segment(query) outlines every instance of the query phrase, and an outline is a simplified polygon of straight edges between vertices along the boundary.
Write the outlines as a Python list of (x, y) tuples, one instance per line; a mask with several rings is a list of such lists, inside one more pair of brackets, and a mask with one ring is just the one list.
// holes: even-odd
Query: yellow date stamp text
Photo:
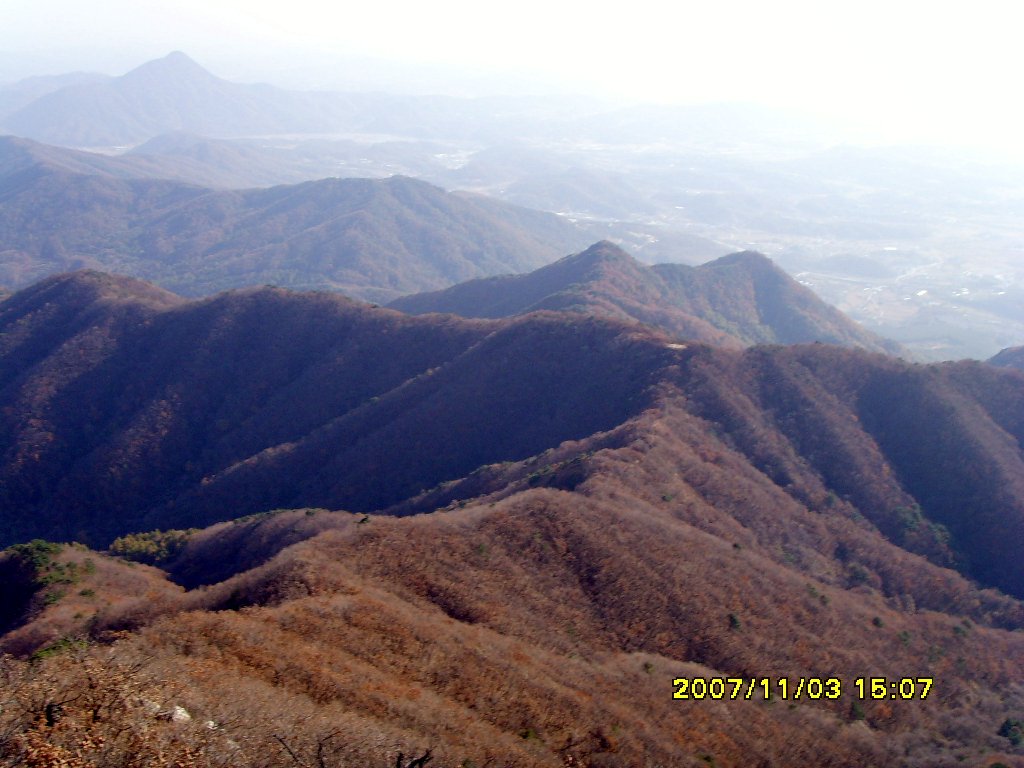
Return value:
[(925, 700), (935, 684), (932, 677), (859, 677), (845, 684), (840, 677), (782, 677), (740, 678), (720, 677), (681, 677), (673, 679), (673, 698), (687, 700), (773, 700), (836, 700), (847, 696), (862, 700)]

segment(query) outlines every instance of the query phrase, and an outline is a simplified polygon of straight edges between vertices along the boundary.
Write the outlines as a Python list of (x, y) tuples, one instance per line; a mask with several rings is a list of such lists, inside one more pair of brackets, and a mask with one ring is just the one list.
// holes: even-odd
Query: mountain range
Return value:
[[(4, 544), (42, 538), (84, 541), (94, 548), (26, 542), (0, 556), (5, 651), (36, 662), (5, 661), (15, 702), (0, 713), (14, 755), (47, 748), (59, 755), (186, 755), (207, 763), (251, 756), (263, 765), (396, 762), (431, 752), (445, 765), (708, 765), (1012, 765), (1022, 757), (1009, 736), (1020, 711), (1024, 577), (1017, 545), (1024, 535), (1024, 378), (982, 363), (914, 365), (889, 356), (822, 344), (723, 349), (684, 340), (630, 320), (546, 310), (500, 320), (408, 315), (327, 294), (258, 287), (189, 301), (137, 280), (87, 271), (45, 279), (0, 303), (0, 502)], [(772, 700), (673, 700), (680, 678), (768, 678)], [(838, 699), (781, 697), (779, 679), (840, 679), (844, 692)], [(857, 696), (856, 678), (913, 679), (914, 700)], [(89, 719), (98, 700), (120, 712), (117, 720)], [(933, 679), (934, 694), (919, 700), (923, 677)]]
[[(179, 52), (117, 77), (76, 74), (36, 78), (0, 87), (0, 131), (68, 146), (101, 148), (139, 178), (163, 178), (206, 187), (241, 188), (290, 184), (332, 176), (385, 178), (397, 174), (557, 213), (587, 229), (589, 236), (558, 256), (605, 237), (646, 262), (701, 262), (730, 251), (760, 250), (837, 307), (878, 334), (898, 340), (921, 359), (985, 358), (1024, 337), (1017, 262), (1013, 258), (1023, 204), (1016, 169), (954, 154), (900, 147), (862, 147), (841, 140), (830, 125), (794, 130), (793, 116), (741, 105), (620, 107), (576, 100), (469, 98), (288, 91), (264, 85), (241, 85), (218, 78)], [(19, 287), (44, 275), (26, 274)], [(411, 291), (442, 288), (437, 284), (414, 287)]]
[(442, 293), (402, 297), (393, 306), (410, 312), (445, 311), (471, 316), (497, 317), (541, 308), (595, 310), (656, 325), (674, 334), (718, 344), (786, 343), (817, 340), (897, 353), (901, 350), (859, 328), (765, 259), (752, 254), (735, 255), (695, 268), (673, 263), (647, 268), (609, 242), (550, 265), (559, 256), (586, 244), (592, 230), (558, 217), (467, 194), (454, 194), (413, 179), (331, 179), (252, 190), (215, 190), (159, 178), (165, 159), (150, 164), (150, 155), (107, 157), (8, 137), (0, 140), (0, 232), (5, 238), (0, 257), (0, 281), (17, 288), (47, 274), (82, 267), (112, 270), (155, 281), (182, 294), (196, 296), (245, 285), (274, 284), (286, 287), (327, 289), (365, 300), (385, 301), (426, 289), (446, 288), (469, 278), (544, 267), (531, 274), (460, 285)]
[(360, 104), (322, 94), (292, 92), (264, 85), (239, 85), (216, 77), (179, 51), (162, 58), (148, 62), (121, 76), (72, 84), (46, 93), (3, 116), (0, 128), (13, 134), (54, 144), (77, 147), (131, 145), (170, 131), (189, 131), (213, 136), (295, 132), (357, 130), (361, 127)]
[(182, 131), (215, 138), (297, 134), (403, 136), (484, 139), (492, 135), (515, 136), (525, 116), (530, 122), (548, 116), (578, 114), (580, 99), (519, 98), (515, 99), (457, 98), (442, 96), (409, 96), (362, 92), (294, 91), (263, 84), (239, 84), (217, 77), (178, 50), (116, 77), (71, 75), (61, 78), (31, 79), (0, 90), (0, 131), (53, 144), (72, 147), (129, 147), (167, 133)]
[(569, 310), (632, 319), (664, 329), (678, 337), (734, 348), (756, 344), (790, 344), (816, 341), (894, 354), (900, 347), (865, 331), (781, 270), (763, 255), (751, 252), (732, 254), (696, 267), (680, 264), (644, 265), (607, 240), (528, 274), (477, 279), (435, 292), (401, 297), (388, 306), (409, 313), (447, 312), (467, 317), (507, 317), (539, 310)]
[(400, 177), (388, 179), (331, 179), (255, 190), (213, 190), (169, 180), (136, 177), (132, 163), (8, 138), (0, 141), (0, 231), (0, 282), (17, 289), (47, 274), (91, 266), (140, 276), (185, 294), (199, 295), (241, 285), (266, 284), (335, 290), (377, 302), (420, 290), (442, 287), (476, 276), (534, 268), (588, 243), (587, 235), (560, 217), (504, 204), (478, 196), (449, 193), (426, 183)]
[[(968, 173), (934, 177), (927, 163), (894, 163), (875, 179), (857, 151), (801, 157), (805, 141), (767, 114), (724, 108), (630, 108), (597, 114), (579, 103), (294, 92), (225, 82), (178, 52), (119, 77), (72, 74), (0, 86), (0, 129), (101, 153), (0, 137), (0, 514), (0, 764), (74, 768), (147, 765), (342, 768), (622, 768), (629, 766), (1024, 768), (1024, 377), (1020, 346), (982, 362), (918, 364), (817, 297), (814, 251), (843, 242), (841, 289), (871, 307), (918, 302), (941, 316), (943, 297), (904, 246), (940, 222), (944, 248), (976, 204), (997, 251), (1013, 239), (1017, 197)], [(1011, 340), (1020, 310), (1010, 279), (966, 283), (959, 260), (947, 293), (1005, 319), (994, 336)], [(439, 188), (405, 173), (560, 210), (558, 216)], [(697, 265), (640, 263), (610, 240), (621, 239), (643, 258), (704, 260), (722, 252), (722, 231), (738, 252)], [(750, 243), (767, 231), (772, 252), (808, 268), (794, 280)]]
[(130, 530), (210, 524), (230, 508), (235, 516), (277, 507), (318, 506), (356, 510), (426, 511), (446, 504), (423, 491), (464, 478), (485, 465), (518, 460), (615, 428), (652, 406), (654, 393), (678, 389), (691, 416), (715, 425), (754, 469), (803, 504), (818, 510), (829, 493), (852, 504), (881, 531), (993, 585), (1024, 596), (1024, 576), (1014, 543), (1023, 529), (1020, 438), (1022, 397), (1020, 377), (981, 364), (922, 368), (891, 358), (822, 345), (753, 348), (750, 352), (715, 350), (638, 324), (573, 313), (533, 313), (507, 320), (470, 320), (437, 314), (416, 318), (329, 295), (256, 288), (189, 302), (148, 284), (92, 271), (47, 279), (0, 304), (4, 430), (3, 492), (8, 543), (48, 533), (102, 544)]

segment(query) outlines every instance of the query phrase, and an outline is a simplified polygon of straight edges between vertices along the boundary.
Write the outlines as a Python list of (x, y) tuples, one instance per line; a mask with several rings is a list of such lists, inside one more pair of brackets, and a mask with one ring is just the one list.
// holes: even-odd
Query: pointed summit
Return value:
[(774, 262), (767, 256), (757, 251), (747, 250), (726, 255), (707, 263), (706, 267), (737, 265), (749, 268), (767, 268), (778, 269)]
[(447, 312), (472, 317), (501, 317), (543, 309), (566, 310), (629, 318), (661, 328), (675, 335), (717, 345), (736, 347), (762, 343), (786, 344), (816, 341), (899, 354), (898, 346), (865, 331), (785, 273), (765, 255), (751, 251), (731, 254), (697, 267), (680, 264), (644, 265), (610, 241), (601, 241), (584, 250), (528, 274), (477, 280), (437, 292), (403, 297), (388, 306), (409, 313)]
[(174, 51), (161, 58), (152, 60), (141, 65), (127, 73), (126, 77), (138, 72), (149, 70), (179, 72), (200, 72), (209, 74), (206, 70), (185, 53), (181, 51)]
[(574, 258), (594, 260), (624, 260), (633, 262), (634, 258), (619, 246), (608, 240), (602, 240), (595, 243), (579, 254), (570, 258)]
[[(568, 256), (535, 272), (539, 285), (547, 286), (548, 293), (563, 293), (572, 286), (615, 285), (617, 291), (646, 295), (649, 300), (654, 300), (647, 267), (617, 245), (607, 240), (601, 240), (580, 253)], [(539, 296), (534, 300), (542, 302), (537, 308), (557, 308), (548, 302), (543, 302)]]
[(154, 61), (161, 61), (176, 66), (188, 65), (199, 66), (189, 56), (182, 51), (176, 50), (169, 53), (162, 59)]
[(325, 126), (324, 116), (317, 118), (302, 110), (310, 109), (305, 96), (268, 87), (232, 83), (211, 73), (179, 50), (161, 58), (145, 63), (121, 76), (99, 83), (66, 87), (35, 100), (4, 118), (3, 131), (53, 144), (75, 147), (123, 146), (141, 143), (155, 136), (172, 131), (185, 131), (207, 136), (248, 135), (252, 133), (291, 132), (304, 125)]
[(142, 83), (147, 84), (165, 83), (171, 80), (180, 82), (184, 81), (189, 82), (202, 81), (211, 82), (221, 82), (218, 78), (181, 51), (175, 51), (162, 58), (153, 60), (145, 63), (123, 75), (119, 80), (126, 84)]
[(613, 242), (606, 240), (601, 240), (579, 253), (568, 256), (560, 261), (566, 265), (573, 265), (579, 268), (593, 268), (602, 265), (616, 264), (634, 266), (639, 264), (633, 257)]

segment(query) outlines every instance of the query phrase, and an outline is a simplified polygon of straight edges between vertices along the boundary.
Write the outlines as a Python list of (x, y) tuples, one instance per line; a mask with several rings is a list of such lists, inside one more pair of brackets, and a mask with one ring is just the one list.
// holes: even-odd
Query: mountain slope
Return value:
[(243, 140), (212, 139), (180, 131), (160, 135), (118, 157), (131, 165), (137, 176), (172, 179), (204, 186), (237, 189), (298, 183), (330, 176), (372, 176), (376, 174), (351, 172), (341, 161), (329, 162), (333, 159), (328, 155), (321, 161), (302, 152), (302, 144), (291, 150), (268, 146), (256, 142)]
[[(73, 589), (2, 640), (48, 643), (77, 609), (103, 645), (75, 653), (51, 651), (32, 665), (11, 665), (13, 706), (0, 713), (6, 732), (31, 731), (44, 680), (66, 702), (48, 741), (72, 751), (88, 733), (110, 735), (104, 746), (115, 754), (126, 746), (105, 719), (87, 718), (91, 701), (113, 693), (157, 703), (151, 710), (125, 700), (117, 728), (149, 731), (135, 754), (176, 753), (186, 743), (211, 763), (222, 754), (260, 755), (260, 765), (282, 766), (319, 755), (329, 764), (393, 764), (399, 751), (420, 756), (429, 745), (443, 765), (487, 762), (531, 766), (643, 764), (716, 765), (926, 766), (1012, 764), (1021, 756), (997, 731), (1023, 702), (1015, 688), (1024, 654), (1019, 634), (967, 620), (952, 601), (943, 612), (919, 611), (864, 584), (855, 587), (781, 558), (771, 534), (728, 525), (728, 513), (705, 504), (692, 518), (677, 514), (687, 497), (668, 504), (637, 487), (651, 476), (635, 468), (638, 456), (649, 471), (673, 448), (663, 432), (641, 455), (634, 446), (594, 454), (606, 470), (577, 492), (535, 489), (445, 513), (397, 520), (314, 510), (279, 513), (194, 533), (181, 558), (249, 549), (292, 532), (270, 560), (185, 595), (147, 570), (71, 548), (52, 554), (48, 574), (83, 574)], [(863, 568), (869, 538), (847, 521), (805, 515), (802, 542), (786, 541), (787, 551), (809, 559), (816, 538), (827, 554), (838, 540), (852, 549), (844, 566), (823, 553), (812, 567)], [(750, 700), (672, 699), (673, 678), (770, 677), (774, 703), (765, 702), (759, 686)], [(894, 548), (876, 553), (889, 570), (971, 601), (993, 598)], [(858, 700), (855, 682), (869, 664), (873, 675), (898, 680), (911, 674), (935, 679), (933, 693), (925, 700)], [(838, 700), (783, 697), (773, 681), (782, 676), (840, 679), (843, 693)], [(164, 725), (176, 705), (191, 715), (186, 719)], [(107, 600), (75, 593), (106, 588)]]
[(95, 267), (140, 276), (187, 295), (206, 294), (227, 288), (263, 283), (338, 290), (362, 298), (380, 301), (414, 291), (445, 286), (475, 276), (536, 267), (587, 241), (573, 225), (555, 216), (466, 195), (453, 194), (411, 179), (331, 179), (259, 190), (217, 191), (166, 180), (137, 178), (131, 163), (9, 139), (0, 142), (0, 236), (0, 282), (18, 288), (51, 273), (82, 267)]
[(576, 310), (638, 320), (662, 328), (681, 337), (732, 347), (763, 343), (787, 344), (816, 341), (891, 353), (899, 352), (898, 346), (862, 329), (758, 253), (736, 253), (696, 267), (668, 263), (647, 268), (610, 242), (599, 242), (588, 249), (528, 274), (479, 279), (436, 292), (398, 298), (388, 306), (410, 313), (447, 312), (469, 317), (504, 317), (541, 309)]
[(168, 131), (182, 130), (214, 136), (304, 130), (327, 130), (332, 121), (346, 118), (352, 123), (352, 110), (341, 103), (330, 103), (334, 110), (312, 122), (327, 104), (313, 96), (257, 85), (238, 85), (215, 77), (182, 53), (174, 52), (163, 58), (142, 65), (122, 76), (99, 82), (71, 85), (44, 95), (7, 115), (2, 124), (3, 129), (13, 134), (51, 143), (72, 146), (105, 146), (134, 144)]
[(294, 172), (276, 162), (273, 152), (268, 149), (255, 150), (242, 143), (203, 139), (186, 133), (161, 136), (155, 143), (164, 148), (163, 152), (131, 152), (120, 155), (108, 155), (54, 146), (12, 136), (0, 136), (0, 175), (5, 177), (14, 172), (34, 166), (76, 174), (123, 179), (163, 179), (208, 187), (231, 188), (245, 188), (309, 180), (314, 175)]
[(379, 93), (345, 93), (287, 90), (264, 84), (238, 84), (216, 77), (180, 51), (148, 62), (119, 77), (76, 83), (70, 78), (66, 87), (50, 91), (27, 83), (26, 88), (41, 95), (18, 108), (17, 98), (10, 103), (11, 111), (0, 119), (0, 131), (24, 137), (70, 147), (123, 147), (139, 144), (166, 133), (180, 131), (216, 138), (306, 134), (336, 135), (347, 134), (486, 139), (495, 135), (518, 135), (524, 126), (553, 117), (577, 113), (578, 101), (523, 98), (506, 100), (456, 98), (441, 96), (408, 96)]
[[(4, 658), (3, 750), (11, 759), (206, 764), (403, 765), (431, 748), (439, 765), (602, 766), (633, 765), (987, 766), (1024, 760), (1008, 735), (1024, 704), (1019, 685), (1024, 656), (1024, 576), (1017, 546), (1024, 535), (1024, 378), (980, 363), (917, 366), (886, 356), (820, 344), (729, 350), (686, 344), (634, 322), (550, 311), (497, 320), (409, 316), (330, 295), (257, 288), (190, 302), (136, 280), (84, 271), (43, 281), (0, 304), (0, 529), (4, 544), (40, 536), (105, 544), (130, 530), (164, 529), (115, 540), (109, 552), (161, 566), (163, 572), (82, 548), (31, 541), (0, 554), (0, 651), (33, 661)], [(754, 680), (750, 695), (673, 697), (677, 678)], [(875, 676), (894, 682), (882, 698), (869, 695)], [(814, 679), (842, 688), (838, 699), (818, 694)], [(900, 700), (900, 680), (915, 696)]]
[(87, 152), (52, 146), (27, 139), (3, 135), (0, 139), (0, 177), (7, 178), (36, 167), (42, 167), (52, 170), (61, 170), (78, 174), (95, 175), (125, 178), (142, 175), (129, 172), (130, 165), (119, 158)]
[(1024, 346), (1012, 347), (1004, 349), (990, 359), (989, 363), (1000, 367), (1013, 368), (1020, 370), (1024, 370)]
[(108, 76), (90, 73), (77, 72), (60, 75), (28, 77), (17, 82), (0, 85), (0, 122), (9, 114), (24, 107), (43, 96), (70, 86), (94, 84), (106, 81)]
[[(879, 356), (821, 345), (727, 351), (682, 345), (646, 326), (572, 313), (541, 313), (510, 320), (465, 320), (449, 316), (412, 317), (322, 294), (295, 294), (277, 289), (239, 291), (192, 303), (137, 282), (88, 272), (49, 279), (0, 304), (1, 478), (7, 542), (47, 534), (102, 542), (131, 529), (189, 526), (276, 507), (317, 506), (404, 514), (426, 510), (519, 483), (499, 466), (616, 428), (678, 390), (691, 440), (706, 450), (724, 440), (743, 471), (819, 513), (842, 500), (891, 542), (1016, 594), (1024, 596), (1024, 572), (1014, 546), (1024, 534), (1024, 456), (1024, 386), (1017, 375), (979, 364), (922, 367)], [(571, 469), (533, 476), (531, 481), (572, 488), (582, 477)]]

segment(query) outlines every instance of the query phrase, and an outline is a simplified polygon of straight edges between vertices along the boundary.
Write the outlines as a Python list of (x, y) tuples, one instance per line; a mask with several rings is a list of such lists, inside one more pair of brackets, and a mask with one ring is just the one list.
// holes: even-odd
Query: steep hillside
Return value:
[[(1018, 595), (1024, 595), (1024, 571), (1015, 544), (1024, 534), (1024, 384), (1017, 375), (979, 364), (930, 368), (824, 345), (728, 352), (679, 343), (646, 326), (572, 313), (541, 313), (508, 320), (464, 320), (448, 315), (417, 318), (323, 294), (297, 294), (277, 289), (246, 290), (189, 303), (141, 283), (92, 272), (47, 279), (0, 304), (1, 485), (6, 543), (37, 537), (79, 538), (100, 545), (129, 530), (205, 525), (220, 519), (280, 507), (312, 506), (404, 514), (436, 508), (509, 485), (514, 479), (483, 466), (521, 460), (562, 444), (612, 430), (650, 407), (667, 388), (678, 391), (695, 426), (690, 439), (707, 449), (723, 439), (751, 471), (808, 509), (847, 504), (891, 542)], [(552, 479), (562, 488), (581, 481), (569, 468)]]
[[(1024, 378), (981, 363), (920, 366), (886, 356), (820, 344), (726, 350), (686, 343), (631, 321), (548, 311), (500, 320), (410, 316), (328, 295), (255, 288), (190, 302), (138, 281), (84, 272), (49, 279), (0, 303), (0, 518), (3, 543), (23, 542), (0, 556), (0, 650), (30, 661), (1, 657), (0, 755), (27, 764), (114, 764), (392, 765), (413, 768), (428, 750), (439, 766), (811, 765), (1010, 766), (1024, 763), (1015, 725), (1024, 710), (1020, 671), (1024, 666), (1024, 572), (1018, 550), (1024, 535)], [(740, 678), (750, 697), (693, 683), (689, 698), (673, 698), (677, 678)], [(108, 553), (29, 540), (36, 536), (109, 546)], [(872, 678), (885, 678), (883, 695), (871, 696)]]
[(682, 337), (730, 347), (762, 343), (788, 344), (817, 341), (897, 354), (900, 347), (862, 329), (758, 253), (736, 253), (696, 267), (669, 263), (647, 268), (610, 242), (600, 242), (583, 251), (528, 274), (478, 279), (437, 292), (398, 298), (388, 306), (414, 314), (445, 312), (471, 317), (506, 317), (540, 309), (572, 310), (640, 320)]
[(124, 167), (118, 158), (87, 152), (51, 146), (27, 139), (10, 136), (0, 136), (0, 177), (6, 178), (35, 167), (43, 167), (54, 170), (64, 170), (75, 173), (115, 176), (124, 175), (117, 172)]
[(137, 177), (131, 162), (9, 139), (0, 141), (0, 282), (18, 288), (55, 272), (84, 267), (118, 271), (152, 280), (183, 294), (202, 295), (233, 287), (267, 283), (293, 287), (330, 289), (368, 300), (385, 301), (404, 293), (446, 286), (472, 277), (533, 268), (585, 243), (588, 238), (563, 218), (466, 195), (453, 194), (413, 179), (331, 179), (259, 190), (216, 191), (172, 181)]
[[(1024, 754), (1002, 732), (1024, 706), (1018, 678), (1024, 655), (1021, 633), (997, 628), (1024, 624), (1021, 603), (975, 587), (956, 575), (881, 539), (844, 501), (816, 510), (799, 503), (723, 443), (693, 442), (704, 428), (672, 393), (653, 408), (599, 439), (575, 442), (523, 464), (543, 479), (522, 482), (435, 514), (396, 519), (307, 509), (243, 519), (185, 535), (184, 545), (161, 561), (174, 577), (208, 585), (183, 593), (148, 570), (74, 548), (43, 550), (27, 622), (3, 638), (8, 650), (37, 654), (35, 664), (5, 663), (9, 706), (0, 712), (9, 754), (23, 755), (38, 744), (113, 762), (126, 756), (264, 765), (407, 765), (429, 749), (440, 766), (615, 766), (640, 764), (746, 766), (957, 766), (1019, 765)], [(676, 679), (741, 678), (737, 698), (697, 695), (673, 700)], [(857, 678), (905, 680), (911, 700), (858, 696)], [(838, 680), (839, 698), (795, 693), (801, 678)], [(159, 535), (123, 539), (114, 549), (130, 557), (147, 556)], [(578, 476), (573, 491), (551, 483), (569, 466)], [(118, 718), (89, 717), (98, 701)], [(769, 701), (759, 681), (746, 699), (747, 681), (768, 678)], [(9, 553), (5, 564), (40, 549)], [(924, 701), (922, 677), (934, 680)]]
[(41, 97), (70, 86), (96, 84), (109, 80), (108, 76), (91, 73), (77, 72), (60, 75), (34, 76), (16, 82), (0, 84), (0, 122), (9, 114), (26, 106)]
[(996, 366), (1024, 370), (1024, 346), (1006, 348), (988, 360), (989, 363)]
[(288, 149), (267, 146), (258, 141), (213, 139), (185, 132), (178, 131), (160, 135), (119, 156), (120, 160), (130, 165), (137, 176), (172, 179), (204, 186), (237, 189), (297, 183), (332, 176), (375, 176), (366, 172), (353, 172), (338, 160), (331, 165), (332, 156), (325, 149), (322, 160), (316, 161), (301, 150), (313, 139)]
[(163, 179), (214, 188), (245, 188), (303, 181), (321, 177), (328, 174), (299, 173), (277, 160), (273, 152), (265, 148), (257, 150), (242, 142), (217, 141), (180, 133), (162, 136), (154, 140), (153, 151), (146, 151), (146, 146), (121, 155), (102, 154), (55, 146), (13, 136), (0, 136), (0, 178), (33, 167), (42, 167), (48, 170), (119, 179)]
[[(30, 526), (29, 539), (54, 525), (66, 526), (61, 538), (72, 538), (93, 528), (111, 537), (139, 526), (137, 513), (158, 503), (153, 494), (174, 496), (263, 448), (294, 440), (460, 353), (483, 336), (487, 326), (468, 321), (417, 323), (395, 312), (377, 312), (330, 294), (293, 295), (280, 289), (249, 290), (191, 304), (172, 305), (166, 313), (154, 313), (150, 298), (118, 299), (140, 289), (133, 281), (87, 272), (48, 279), (3, 303), (3, 399), (14, 406), (4, 431), (4, 509), (20, 510), (17, 523), (6, 516), (6, 541), (19, 540), (15, 527)], [(91, 521), (66, 516), (73, 509)], [(32, 523), (32, 509), (45, 516)]]

